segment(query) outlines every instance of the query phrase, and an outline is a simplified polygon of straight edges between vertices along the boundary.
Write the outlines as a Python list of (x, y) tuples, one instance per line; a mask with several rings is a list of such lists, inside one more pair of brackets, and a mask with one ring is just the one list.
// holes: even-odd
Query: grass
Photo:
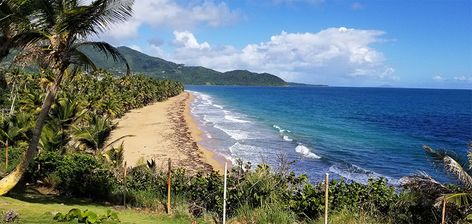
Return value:
[[(33, 195), (16, 195), (13, 197), (0, 197), (0, 210), (1, 218), (0, 223), (2, 223), (4, 215), (7, 211), (12, 210), (19, 214), (19, 219), (18, 223), (58, 223), (53, 220), (53, 213), (59, 212), (66, 213), (73, 208), (78, 208), (82, 210), (87, 209), (94, 212), (98, 215), (106, 214), (108, 209), (117, 212), (119, 218), (122, 223), (181, 223), (192, 223), (193, 219), (183, 211), (176, 210), (175, 215), (160, 214), (156, 214), (148, 211), (131, 209), (117, 208), (110, 206), (89, 202), (91, 201), (76, 199), (69, 199), (53, 197)], [(205, 222), (202, 220), (194, 220), (201, 224)]]
[[(382, 220), (378, 218), (373, 217), (366, 214), (362, 214), (355, 212), (344, 210), (340, 211), (333, 214), (329, 214), (328, 223), (333, 223), (354, 224), (378, 224), (391, 223), (387, 220)], [(324, 222), (324, 216), (313, 222), (316, 224), (323, 224)]]

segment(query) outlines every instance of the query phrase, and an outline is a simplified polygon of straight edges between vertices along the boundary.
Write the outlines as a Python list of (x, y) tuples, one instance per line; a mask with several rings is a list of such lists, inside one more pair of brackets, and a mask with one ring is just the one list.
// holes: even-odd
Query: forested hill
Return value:
[[(186, 66), (182, 64), (177, 64), (157, 57), (153, 57), (127, 47), (118, 47), (118, 49), (125, 57), (128, 61), (133, 72), (138, 73), (142, 73), (146, 75), (159, 78), (163, 78), (180, 81), (185, 84), (202, 85), (237, 85), (260, 86), (285, 86), (287, 83), (277, 76), (266, 73), (256, 73), (244, 70), (236, 70), (222, 73), (214, 70), (199, 66)], [(116, 73), (124, 73), (125, 68), (122, 64), (116, 63), (110, 58), (108, 58), (95, 50), (88, 47), (88, 49), (81, 49), (100, 67)]]

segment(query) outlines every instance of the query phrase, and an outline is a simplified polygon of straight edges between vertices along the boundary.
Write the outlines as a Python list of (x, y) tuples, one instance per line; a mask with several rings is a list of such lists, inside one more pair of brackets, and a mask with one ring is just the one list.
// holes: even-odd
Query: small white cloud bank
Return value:
[(167, 0), (135, 0), (133, 7), (133, 17), (126, 22), (113, 25), (110, 30), (101, 35), (101, 37), (112, 43), (121, 44), (126, 40), (138, 38), (140, 28), (144, 26), (150, 27), (155, 29), (168, 28), (173, 30), (190, 29), (200, 25), (212, 27), (219, 27), (229, 25), (239, 21), (242, 17), (241, 13), (237, 10), (230, 9), (226, 3), (218, 0), (198, 0), (186, 2)]
[(282, 32), (271, 37), (267, 41), (255, 44), (249, 44), (240, 49), (230, 45), (222, 46), (213, 46), (204, 41), (199, 41), (190, 31), (174, 31), (176, 49), (168, 59), (190, 65), (200, 65), (222, 71), (237, 69), (246, 69), (258, 72), (268, 72), (277, 75), (286, 80), (313, 83), (351, 83), (355, 80), (397, 80), (394, 68), (388, 66), (382, 53), (371, 46), (373, 43), (383, 42), (384, 31), (341, 28), (328, 28), (315, 33), (292, 33)]
[(457, 76), (453, 77), (453, 80), (457, 81), (466, 82), (472, 82), (472, 76), (467, 76), (461, 75), (463, 76)]

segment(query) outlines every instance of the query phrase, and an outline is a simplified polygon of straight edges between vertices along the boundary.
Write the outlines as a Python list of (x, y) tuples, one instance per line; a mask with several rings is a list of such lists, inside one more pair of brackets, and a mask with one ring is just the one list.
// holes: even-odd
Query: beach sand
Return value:
[(144, 163), (148, 160), (154, 159), (159, 167), (166, 167), (168, 158), (171, 158), (174, 169), (178, 167), (183, 168), (192, 173), (199, 171), (209, 171), (213, 170), (223, 173), (223, 162), (217, 159), (212, 151), (204, 148), (199, 144), (201, 131), (193, 120), (190, 112), (189, 105), (193, 98), (190, 93), (185, 92), (162, 102), (158, 102), (143, 108), (132, 110), (119, 120), (117, 128), (113, 130), (109, 139), (110, 142), (122, 136), (129, 135), (134, 135), (112, 144), (116, 147), (123, 143), (124, 147), (124, 159), (128, 166), (135, 166)]

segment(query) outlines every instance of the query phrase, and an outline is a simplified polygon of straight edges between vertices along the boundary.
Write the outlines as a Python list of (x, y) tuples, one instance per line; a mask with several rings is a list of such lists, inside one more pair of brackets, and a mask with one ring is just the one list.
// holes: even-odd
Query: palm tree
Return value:
[(42, 150), (51, 151), (55, 151), (62, 150), (62, 154), (65, 151), (64, 146), (66, 146), (70, 139), (69, 135), (63, 130), (58, 130), (58, 127), (54, 125), (48, 124), (46, 124), (43, 128), (39, 144), (40, 145)]
[(444, 201), (456, 204), (458, 206), (469, 205), (472, 200), (472, 142), (469, 143), (468, 162), (469, 163), (468, 167), (463, 167), (467, 164), (461, 165), (458, 158), (454, 159), (451, 155), (441, 151), (435, 150), (428, 146), (423, 147), (427, 154), (429, 154), (435, 161), (440, 163), (444, 165), (445, 170), (447, 171), (457, 179), (459, 183), (461, 188), (464, 189), (464, 192), (453, 192), (444, 194), (436, 200), (440, 203)]
[(47, 67), (54, 77), (54, 83), (46, 88), (48, 89), (35, 125), (29, 146), (23, 158), (12, 173), (0, 180), (0, 195), (3, 195), (10, 191), (19, 181), (36, 154), (39, 141), (42, 129), (50, 109), (55, 99), (57, 91), (66, 75), (74, 76), (74, 67), (83, 66), (90, 68), (96, 68), (92, 61), (83, 53), (80, 51), (80, 47), (90, 46), (109, 55), (115, 60), (125, 62), (129, 75), (129, 66), (124, 57), (120, 54), (116, 48), (105, 42), (95, 42), (85, 41), (86, 37), (92, 34), (96, 34), (106, 29), (111, 24), (117, 22), (124, 21), (131, 16), (133, 0), (95, 0), (89, 5), (81, 5), (79, 0), (36, 0), (38, 6), (36, 16), (34, 19), (42, 24), (41, 31), (42, 37), (47, 41), (42, 41), (31, 47), (29, 55), (41, 60)]
[[(416, 189), (426, 192), (431, 195), (437, 195), (435, 206), (438, 207), (443, 206), (443, 220), (445, 216), (445, 205), (448, 203), (452, 203), (459, 207), (471, 205), (472, 199), (472, 142), (470, 142), (468, 146), (468, 165), (460, 162), (460, 159), (456, 158), (444, 151), (436, 150), (428, 146), (423, 146), (424, 151), (433, 159), (435, 163), (443, 166), (446, 171), (457, 179), (459, 185), (459, 189), (452, 190), (434, 179), (425, 173), (422, 173), (404, 178), (403, 185), (409, 188)], [(472, 214), (468, 216), (472, 219)]]
[(90, 149), (97, 153), (98, 152), (102, 151), (109, 136), (114, 126), (115, 126), (108, 118), (97, 115), (92, 115), (88, 123), (88, 125), (84, 126), (79, 126), (73, 127), (74, 131), (74, 137), (79, 144), (84, 146), (88, 149)]

